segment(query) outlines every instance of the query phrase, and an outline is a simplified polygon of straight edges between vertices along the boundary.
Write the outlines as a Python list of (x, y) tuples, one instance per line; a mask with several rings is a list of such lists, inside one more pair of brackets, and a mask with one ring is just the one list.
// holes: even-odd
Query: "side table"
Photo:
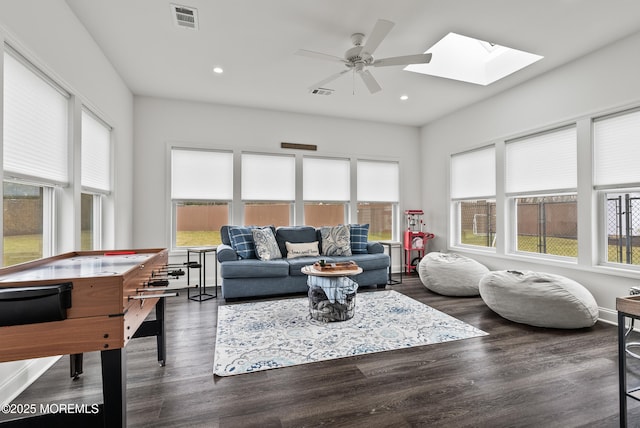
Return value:
[[(198, 259), (199, 281), (196, 285), (198, 289), (198, 293), (193, 295), (190, 294), (190, 287), (187, 287), (188, 299), (191, 300), (200, 302), (212, 299), (213, 298), (217, 298), (217, 263), (216, 259), (217, 253), (217, 246), (208, 246), (206, 247), (195, 247), (187, 248), (187, 285), (190, 286), (190, 258), (192, 253), (197, 254)], [(208, 294), (206, 288), (206, 253), (213, 253), (214, 257), (214, 286), (215, 294)]]
[(395, 241), (379, 241), (380, 244), (388, 248), (389, 262), (388, 275), (388, 279), (387, 284), (389, 285), (402, 284), (402, 269), (400, 269), (400, 280), (394, 280), (392, 277), (392, 271), (393, 267), (392, 258), (392, 248), (398, 248), (401, 252), (402, 247), (402, 243)]

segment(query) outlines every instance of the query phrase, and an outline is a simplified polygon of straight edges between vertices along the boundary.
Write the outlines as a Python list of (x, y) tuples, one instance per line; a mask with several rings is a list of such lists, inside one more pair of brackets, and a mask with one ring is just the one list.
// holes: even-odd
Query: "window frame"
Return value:
[[(57, 218), (56, 213), (56, 192), (57, 188), (48, 183), (10, 179), (5, 179), (2, 183), (12, 183), (37, 188), (42, 190), (42, 244), (40, 250), (41, 256), (35, 259), (27, 260), (23, 260), (19, 262), (31, 261), (40, 258), (49, 257), (53, 256), (55, 252), (56, 236), (56, 222)], [(3, 255), (2, 266), (4, 267), (12, 265), (5, 265), (4, 260), (7, 254), (7, 250), (3, 245)], [(3, 232), (3, 239), (7, 239), (6, 238)], [(3, 198), (5, 196), (3, 191)]]
[[(227, 208), (227, 219), (231, 220), (233, 201), (228, 197), (224, 196), (233, 196), (233, 182), (235, 174), (235, 170), (234, 151), (223, 149), (214, 149), (206, 147), (196, 147), (180, 144), (170, 144), (167, 151), (168, 161), (168, 169), (170, 173), (168, 177), (168, 192), (170, 215), (169, 246), (172, 252), (182, 252), (191, 246), (178, 246), (177, 237), (178, 239), (178, 207), (182, 204), (224, 204)], [(200, 188), (196, 194), (188, 195), (179, 194), (175, 196), (174, 187), (174, 151), (192, 152), (197, 155), (198, 153), (219, 154), (220, 160), (213, 160), (216, 162), (220, 161), (228, 167), (231, 175), (231, 189), (226, 189), (227, 182), (223, 183), (226, 187), (220, 191), (212, 191), (209, 195), (203, 194)], [(185, 186), (181, 181), (177, 184), (181, 189)], [(193, 179), (202, 181), (202, 177), (197, 177)], [(215, 181), (215, 177), (211, 177), (211, 180)], [(207, 171), (208, 175), (213, 171)], [(201, 246), (206, 244), (199, 244), (196, 246)], [(216, 170), (216, 177), (219, 173)], [(226, 164), (229, 160), (231, 164)], [(215, 245), (213, 243), (205, 245)]]
[[(578, 256), (566, 256), (546, 253), (522, 251), (518, 249), (518, 221), (517, 200), (524, 198), (538, 198), (575, 195), (577, 208), (578, 188), (578, 128), (577, 123), (572, 122), (508, 140), (504, 144), (504, 197), (508, 212), (508, 221), (506, 247), (506, 253), (540, 259), (563, 261), (578, 264)], [(566, 131), (574, 133), (572, 143), (574, 147), (574, 159), (576, 170), (575, 187), (565, 187), (567, 186), (531, 188), (529, 184), (525, 184), (523, 189), (510, 190), (509, 186), (513, 184), (509, 181), (509, 145), (523, 143), (530, 143), (536, 139), (551, 136), (556, 133), (562, 133)], [(579, 213), (576, 207), (576, 231), (579, 224)], [(576, 247), (579, 247), (579, 234), (576, 233)]]
[[(462, 204), (466, 202), (477, 202), (482, 200), (494, 202), (497, 212), (496, 183), (496, 157), (497, 151), (495, 143), (491, 143), (482, 146), (461, 152), (451, 154), (449, 161), (449, 197), (450, 223), (451, 221), (449, 245), (454, 248), (464, 248), (493, 253), (496, 253), (495, 242), (498, 231), (494, 231), (494, 238), (491, 246), (484, 246), (466, 243), (462, 243)], [(467, 169), (461, 171), (465, 176), (457, 177), (455, 167), (456, 163), (455, 159), (465, 158), (463, 162), (471, 158), (484, 155), (486, 153), (493, 156), (489, 156), (490, 165), (488, 167), (487, 176), (482, 181), (482, 185), (478, 186), (476, 190), (461, 192), (461, 183), (468, 182)]]
[[(356, 218), (351, 220), (362, 224), (362, 220), (359, 218), (360, 208), (360, 204), (372, 204), (379, 203), (390, 204), (391, 210), (391, 236), (390, 240), (395, 241), (399, 241), (401, 237), (400, 234), (400, 216), (401, 186), (401, 173), (400, 162), (396, 160), (385, 160), (361, 158), (355, 158), (355, 198), (352, 191), (351, 198), (355, 204)], [(397, 180), (397, 188), (394, 190), (395, 194), (395, 199), (389, 198), (385, 198), (377, 200), (373, 199), (371, 200), (364, 198), (361, 199), (360, 185), (361, 171), (360, 165), (365, 163), (374, 164), (392, 164), (396, 166), (397, 176), (394, 180)], [(370, 224), (369, 235), (377, 233)], [(352, 180), (354, 176), (352, 172)]]

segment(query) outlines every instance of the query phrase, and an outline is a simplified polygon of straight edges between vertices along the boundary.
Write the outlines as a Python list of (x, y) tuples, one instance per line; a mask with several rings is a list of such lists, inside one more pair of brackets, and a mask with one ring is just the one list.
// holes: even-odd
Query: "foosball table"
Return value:
[[(101, 351), (103, 399), (101, 419), (105, 427), (126, 427), (126, 345), (132, 338), (155, 336), (157, 340), (159, 364), (164, 365), (166, 357), (164, 318), (165, 298), (178, 295), (166, 289), (171, 275), (178, 276), (181, 271), (170, 271), (167, 249), (139, 249), (135, 250), (72, 252), (0, 269), (0, 362), (20, 360), (59, 355), (71, 355), (71, 375), (77, 377), (82, 371), (82, 352)], [(155, 309), (155, 321), (145, 319)]]

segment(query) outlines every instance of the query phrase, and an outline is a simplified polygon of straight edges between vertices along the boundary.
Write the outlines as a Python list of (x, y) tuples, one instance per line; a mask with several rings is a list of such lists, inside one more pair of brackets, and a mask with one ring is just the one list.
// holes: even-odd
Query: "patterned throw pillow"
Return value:
[(349, 227), (346, 225), (340, 225), (338, 226), (329, 227), (327, 226), (321, 227), (322, 247), (322, 254), (334, 256), (352, 256), (351, 248)]
[(255, 259), (256, 256), (252, 230), (256, 227), (248, 226), (229, 226), (228, 231), (231, 245), (241, 259)]
[(257, 228), (252, 230), (254, 245), (255, 243), (255, 249), (258, 259), (263, 260), (270, 260), (282, 258), (282, 255), (277, 244), (275, 237), (271, 228), (269, 226), (264, 228)]
[(367, 248), (369, 224), (352, 224), (349, 226), (350, 232), (351, 248), (352, 254), (368, 254)]

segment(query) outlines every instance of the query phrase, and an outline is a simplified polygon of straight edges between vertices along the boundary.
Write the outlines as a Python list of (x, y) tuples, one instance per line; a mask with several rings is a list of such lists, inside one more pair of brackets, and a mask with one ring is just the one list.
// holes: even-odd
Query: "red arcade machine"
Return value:
[[(417, 270), (417, 265), (424, 255), (425, 250), (427, 246), (427, 241), (434, 238), (434, 234), (423, 232), (424, 224), (422, 218), (424, 214), (422, 210), (405, 210), (405, 214), (407, 221), (407, 228), (404, 234), (404, 251), (405, 273), (410, 274), (413, 270)], [(413, 256), (415, 252), (415, 258)]]

